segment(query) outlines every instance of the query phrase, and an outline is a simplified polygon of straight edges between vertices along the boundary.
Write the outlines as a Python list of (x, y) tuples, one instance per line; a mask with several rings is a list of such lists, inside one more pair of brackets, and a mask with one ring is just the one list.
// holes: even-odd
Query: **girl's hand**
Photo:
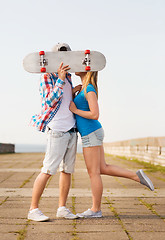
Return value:
[(78, 85), (72, 89), (72, 93), (75, 94), (77, 91), (79, 93), (81, 91), (82, 85), (80, 84)]
[(74, 102), (72, 101), (71, 100), (69, 108), (71, 112), (76, 113), (77, 109), (77, 108)]

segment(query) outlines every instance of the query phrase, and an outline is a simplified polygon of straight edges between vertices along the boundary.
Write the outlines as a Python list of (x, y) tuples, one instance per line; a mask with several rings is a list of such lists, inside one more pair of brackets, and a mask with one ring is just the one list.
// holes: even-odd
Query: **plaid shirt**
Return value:
[[(40, 81), (40, 86), (39, 91), (40, 91), (42, 107), (41, 109), (41, 113), (39, 114), (34, 115), (31, 120), (31, 125), (36, 127), (39, 131), (45, 132), (46, 127), (47, 125), (53, 118), (59, 109), (60, 105), (61, 105), (63, 93), (63, 88), (65, 83), (66, 82), (58, 78), (58, 74), (54, 73), (47, 73), (43, 75), (42, 74)], [(68, 80), (72, 88), (71, 75), (72, 74), (67, 73), (66, 78)]]

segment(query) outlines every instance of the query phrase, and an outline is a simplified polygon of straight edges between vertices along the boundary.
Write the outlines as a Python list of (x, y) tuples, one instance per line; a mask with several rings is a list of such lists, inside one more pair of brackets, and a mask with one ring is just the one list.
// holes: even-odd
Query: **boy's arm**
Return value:
[(40, 85), (40, 92), (42, 96), (43, 99), (44, 97), (46, 104), (50, 107), (54, 107), (61, 98), (63, 94), (63, 87), (65, 83), (65, 81), (57, 77), (57, 79), (55, 85), (53, 86), (52, 80), (50, 78), (49, 74), (44, 74), (43, 76), (42, 74)]
[(49, 74), (44, 74), (41, 78), (41, 82), (40, 86), (41, 92), (42, 97), (45, 99), (46, 104), (50, 107), (54, 107), (61, 98), (63, 94), (63, 89), (65, 82), (66, 74), (69, 69), (69, 65), (67, 65), (63, 66), (63, 62), (62, 61), (58, 69), (58, 76), (56, 75), (55, 79), (56, 81), (54, 87), (52, 81)]
[(73, 100), (75, 97), (76, 93), (79, 94), (80, 90), (81, 92), (82, 86), (81, 84), (77, 85), (76, 87), (72, 88), (72, 90)]

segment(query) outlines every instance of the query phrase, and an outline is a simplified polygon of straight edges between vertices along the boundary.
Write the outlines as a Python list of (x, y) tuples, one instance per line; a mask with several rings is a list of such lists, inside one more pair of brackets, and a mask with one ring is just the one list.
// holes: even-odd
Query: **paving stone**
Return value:
[(14, 225), (8, 224), (4, 224), (6, 223), (0, 225), (0, 233), (16, 233), (25, 227), (23, 226), (25, 225), (21, 225), (15, 224), (16, 225), (12, 224)]
[(89, 222), (86, 226), (85, 224), (81, 225), (80, 224), (76, 226), (76, 230), (78, 233), (81, 232), (102, 232), (102, 233), (118, 231), (122, 231), (122, 227), (118, 224), (112, 224), (112, 221), (106, 224), (105, 223), (103, 224), (99, 224), (101, 223), (96, 221), (98, 220), (95, 220), (95, 224), (89, 224)]
[(47, 224), (45, 221), (45, 224), (40, 223), (36, 225), (32, 225), (28, 226), (28, 232), (31, 232), (33, 234), (37, 234), (39, 232), (44, 234), (47, 233), (69, 233), (67, 232), (72, 233), (73, 231), (73, 226), (69, 224), (67, 225), (61, 225), (63, 224), (59, 225), (59, 223), (57, 226), (56, 222), (53, 222), (53, 224)]
[(157, 239), (160, 240), (164, 240), (165, 238), (165, 232), (153, 232), (155, 231), (147, 232), (142, 232), (138, 231), (140, 232), (131, 232), (131, 236), (132, 236), (134, 240), (139, 240), (146, 239), (153, 240)]
[(112, 232), (105, 232), (107, 233), (102, 232), (98, 233), (99, 232), (94, 233), (96, 232), (90, 233), (91, 232), (86, 233), (82, 232), (84, 233), (78, 233), (78, 237), (83, 240), (119, 240), (117, 239), (122, 240), (128, 240), (128, 237), (126, 233), (122, 231), (121, 232), (119, 231), (115, 232), (116, 231)]
[[(44, 234), (39, 232), (35, 234), (32, 232), (30, 232), (28, 231), (25, 239), (28, 240), (39, 240), (43, 239), (48, 240), (73, 240), (73, 236), (69, 233), (46, 233)], [(4, 240), (8, 240), (10, 239), (6, 239)]]
[(133, 222), (131, 218), (130, 221), (122, 219), (124, 224), (125, 224), (127, 230), (130, 232), (134, 231), (135, 232), (152, 232), (161, 232), (163, 230), (165, 233), (165, 221), (163, 224), (162, 220), (155, 217), (151, 218), (141, 219), (134, 219)]
[(17, 240), (18, 234), (16, 233), (0, 233), (0, 239), (5, 240)]

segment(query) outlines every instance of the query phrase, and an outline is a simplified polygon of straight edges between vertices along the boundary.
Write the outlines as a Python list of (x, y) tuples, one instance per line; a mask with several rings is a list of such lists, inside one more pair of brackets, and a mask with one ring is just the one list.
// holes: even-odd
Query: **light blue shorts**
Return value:
[(55, 173), (59, 167), (59, 171), (63, 171), (67, 173), (72, 173), (74, 172), (74, 168), (76, 156), (77, 144), (77, 133), (75, 132), (64, 132), (49, 130), (47, 134), (47, 149), (43, 163), (43, 168), (42, 166), (41, 172), (52, 175), (56, 174)]
[(82, 141), (82, 147), (86, 147), (101, 146), (103, 143), (104, 136), (104, 132), (103, 128), (100, 128), (95, 131), (85, 136), (81, 137)]

